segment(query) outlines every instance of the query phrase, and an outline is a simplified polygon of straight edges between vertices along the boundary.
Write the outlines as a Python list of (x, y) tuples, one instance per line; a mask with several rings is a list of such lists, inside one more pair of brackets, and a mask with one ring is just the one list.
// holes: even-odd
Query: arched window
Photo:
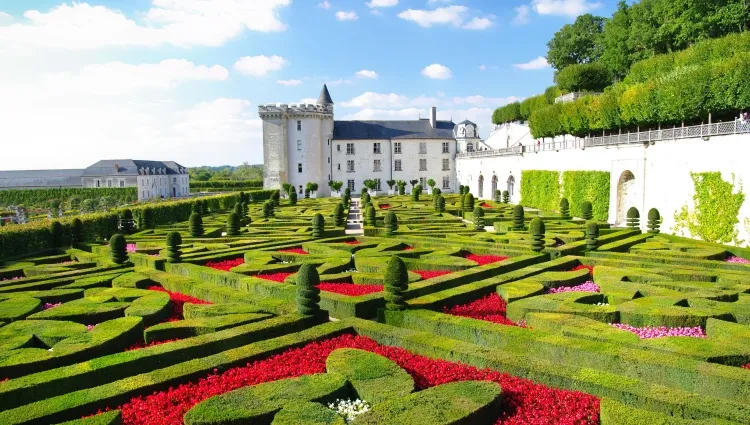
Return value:
[(473, 143), (468, 143), (467, 146), (467, 152), (472, 152), (474, 151), (474, 147)]
[(497, 185), (498, 181), (497, 176), (493, 174), (491, 182), (491, 197), (494, 198), (497, 190)]

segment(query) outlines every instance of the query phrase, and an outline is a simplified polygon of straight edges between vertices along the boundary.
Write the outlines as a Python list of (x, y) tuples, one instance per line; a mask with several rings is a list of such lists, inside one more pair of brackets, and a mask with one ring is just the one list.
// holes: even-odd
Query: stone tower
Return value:
[(476, 151), (481, 141), (479, 134), (477, 125), (471, 121), (465, 120), (454, 127), (454, 137), (457, 139), (458, 153), (465, 153), (468, 151)]

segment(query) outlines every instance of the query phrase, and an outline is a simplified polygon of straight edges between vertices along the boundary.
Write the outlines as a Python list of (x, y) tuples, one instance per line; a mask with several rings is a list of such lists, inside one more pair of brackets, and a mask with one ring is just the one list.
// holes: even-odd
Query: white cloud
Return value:
[(451, 0), (428, 0), (428, 4), (433, 5), (433, 4), (446, 3), (444, 4), (450, 3), (453, 1)]
[(495, 98), (491, 97), (486, 97), (479, 95), (472, 95), (474, 96), (458, 97), (454, 97), (452, 100), (453, 104), (458, 105), (470, 105), (476, 107), (487, 107), (496, 108), (520, 100), (520, 98), (515, 96)]
[(254, 76), (265, 76), (268, 72), (282, 69), (282, 68), (289, 63), (283, 58), (275, 55), (270, 57), (262, 55), (260, 56), (248, 56), (240, 58), (234, 65), (234, 69), (245, 75)]
[(357, 13), (353, 11), (340, 11), (335, 14), (337, 20), (341, 21), (345, 21), (356, 20), (358, 19)]
[(303, 84), (302, 80), (295, 79), (292, 79), (288, 80), (277, 80), (277, 83), (286, 86), (297, 86)]
[(426, 10), (410, 9), (403, 11), (397, 15), (402, 19), (414, 22), (423, 27), (429, 28), (435, 25), (441, 25), (450, 24), (456, 27), (460, 26), (464, 21), (464, 15), (468, 12), (468, 7), (454, 5), (435, 9), (430, 11)]
[(317, 104), (317, 98), (304, 98), (297, 102), (299, 104), (306, 104), (304, 105), (311, 104)]
[(530, 11), (530, 7), (527, 5), (521, 5), (515, 8), (516, 14), (513, 19), (513, 23), (517, 25), (522, 25), (526, 24), (530, 22), (530, 16), (529, 18)]
[(545, 57), (540, 56), (526, 63), (516, 64), (513, 65), (515, 68), (523, 70), (536, 70), (543, 69), (551, 67), (550, 66)]
[(325, 0), (323, 1), (317, 5), (319, 8), (326, 9), (330, 9), (331, 7), (331, 5), (329, 1), (327, 0)]
[(376, 9), (371, 9), (369, 13), (375, 16), (382, 16), (383, 14), (380, 10)]
[(283, 31), (288, 27), (280, 20), (279, 9), (290, 4), (292, 0), (271, 0), (257, 1), (235, 0), (217, 0), (209, 2), (201, 0), (152, 0), (152, 7), (138, 15), (143, 16), (142, 23), (126, 17), (122, 12), (102, 6), (92, 6), (86, 3), (61, 4), (47, 12), (28, 10), (23, 15), (27, 21), (0, 27), (0, 44), (7, 43), (50, 48), (73, 49), (94, 49), (108, 47), (142, 46), (151, 47), (170, 45), (183, 47), (198, 46), (219, 46), (238, 36), (245, 30), (265, 32)]
[(485, 71), (487, 69), (486, 65), (483, 64), (479, 66), (479, 70), (481, 71)]
[(384, 7), (392, 7), (398, 5), (399, 1), (397, 0), (371, 0), (370, 2), (366, 3), (367, 6), (371, 8)]
[(355, 73), (355, 76), (362, 79), (376, 79), (380, 76), (374, 71), (370, 70), (362, 70)]
[(437, 98), (422, 95), (412, 98), (394, 93), (386, 93), (366, 92), (348, 101), (342, 102), (341, 106), (348, 108), (358, 108), (373, 109), (394, 108), (423, 107), (435, 106), (438, 102)]
[(471, 21), (463, 25), (462, 28), (466, 29), (477, 30), (483, 30), (493, 26), (493, 22), (488, 18), (482, 18), (474, 17)]
[(448, 79), (452, 77), (452, 73), (450, 69), (440, 64), (431, 64), (423, 69), (421, 73), (422, 75), (432, 79)]
[(571, 17), (575, 17), (601, 7), (603, 3), (599, 2), (592, 2), (585, 0), (532, 0), (532, 4), (536, 12), (542, 15), (562, 15)]
[(0, 10), (0, 24), (5, 24), (11, 22), (13, 19), (14, 18), (10, 15), (4, 12), (1, 12)]
[(352, 81), (347, 79), (340, 78), (340, 79), (327, 82), (325, 83), (329, 86), (339, 86), (343, 84), (349, 85), (352, 84)]

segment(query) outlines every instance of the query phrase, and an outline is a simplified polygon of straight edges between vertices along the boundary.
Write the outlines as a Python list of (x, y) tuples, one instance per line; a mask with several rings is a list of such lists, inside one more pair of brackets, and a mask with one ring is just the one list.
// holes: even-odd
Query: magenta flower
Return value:
[(692, 327), (675, 327), (671, 328), (663, 326), (657, 327), (635, 327), (625, 324), (621, 324), (609, 323), (613, 327), (631, 332), (637, 335), (642, 339), (656, 338), (672, 336), (682, 336), (700, 338), (705, 338), (706, 336), (705, 331), (700, 326)]
[(136, 244), (132, 243), (130, 243), (126, 245), (126, 251), (131, 253), (135, 253), (136, 251)]
[(43, 309), (45, 310), (56, 307), (62, 305), (62, 302), (58, 302), (60, 303), (46, 303), (43, 305)]
[(563, 287), (553, 288), (549, 289), (548, 293), (552, 294), (556, 293), (575, 292), (600, 292), (600, 287), (591, 281), (587, 281), (580, 285), (575, 286), (571, 287)]
[(725, 261), (729, 263), (746, 264), (750, 264), (750, 260), (735, 256), (728, 257)]

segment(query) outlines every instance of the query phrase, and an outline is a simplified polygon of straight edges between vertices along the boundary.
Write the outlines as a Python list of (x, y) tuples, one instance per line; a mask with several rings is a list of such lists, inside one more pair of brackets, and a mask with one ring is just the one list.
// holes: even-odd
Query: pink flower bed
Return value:
[(304, 255), (309, 255), (309, 252), (308, 252), (304, 250), (300, 247), (294, 247), (296, 248), (291, 248), (287, 249), (279, 250), (276, 252), (284, 253), (288, 253)]
[(277, 272), (279, 273), (265, 274), (259, 274), (255, 276), (255, 277), (266, 280), (273, 281), (279, 283), (283, 283), (287, 277), (293, 274), (294, 273), (288, 272)]
[(383, 292), (383, 285), (358, 285), (347, 283), (337, 283), (323, 282), (317, 286), (320, 290), (350, 296), (357, 296), (380, 292)]
[(507, 260), (509, 257), (504, 256), (486, 255), (468, 254), (463, 257), (474, 262), (481, 266)]
[(131, 253), (135, 253), (136, 251), (136, 244), (132, 243), (128, 243), (127, 245), (126, 243), (126, 251)]
[(448, 270), (412, 270), (413, 273), (419, 274), (422, 279), (423, 280), (424, 280), (444, 275), (452, 273), (454, 271)]
[(236, 267), (244, 263), (244, 258), (236, 258), (238, 259), (233, 259), (220, 261), (216, 262), (208, 262), (204, 264), (204, 266), (219, 270), (228, 271), (232, 268)]
[(620, 324), (610, 323), (610, 325), (618, 329), (629, 331), (637, 335), (642, 339), (656, 338), (674, 336), (681, 336), (701, 338), (705, 338), (706, 336), (705, 332), (700, 326), (694, 327), (677, 327), (671, 328), (662, 326), (658, 327), (635, 327), (625, 324)]
[(506, 302), (496, 292), (474, 301), (466, 304), (455, 306), (450, 308), (444, 307), (443, 312), (452, 315), (477, 319), (504, 325), (517, 325), (506, 317)]
[(600, 287), (591, 281), (588, 281), (583, 284), (571, 287), (564, 287), (552, 288), (547, 291), (551, 294), (557, 293), (574, 292), (600, 292)]
[(16, 276), (18, 277), (14, 277), (8, 278), (0, 279), (0, 281), (5, 281), (18, 280), (24, 278), (23, 276)]
[(748, 264), (750, 264), (750, 260), (745, 259), (740, 257), (732, 256), (728, 258), (725, 261), (729, 263)]
[(43, 309), (45, 310), (57, 307), (63, 304), (60, 302), (58, 303), (46, 303), (43, 305)]

